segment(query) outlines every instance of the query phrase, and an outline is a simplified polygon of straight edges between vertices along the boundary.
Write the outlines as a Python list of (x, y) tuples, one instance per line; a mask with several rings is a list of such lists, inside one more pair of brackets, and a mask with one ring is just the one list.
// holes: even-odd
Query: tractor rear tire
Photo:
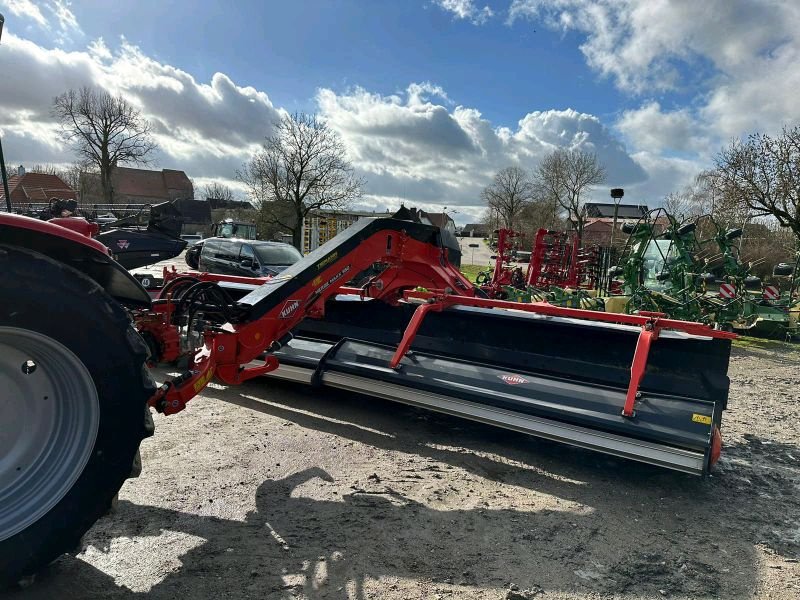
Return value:
[(128, 313), (93, 280), (65, 264), (24, 248), (0, 245), (0, 270), (3, 274), (0, 302), (0, 409), (4, 419), (0, 436), (0, 589), (32, 574), (62, 554), (76, 548), (85, 532), (107, 511), (119, 489), (132, 472), (141, 440), (153, 433), (152, 421), (146, 403), (155, 391), (155, 383), (144, 365), (149, 349), (133, 328)]

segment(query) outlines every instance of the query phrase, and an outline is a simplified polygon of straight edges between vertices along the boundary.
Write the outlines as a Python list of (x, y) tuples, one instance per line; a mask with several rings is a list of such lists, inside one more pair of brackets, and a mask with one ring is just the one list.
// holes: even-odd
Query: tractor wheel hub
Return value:
[(0, 428), (0, 542), (25, 529), (50, 511), (71, 489), (83, 471), (91, 455), (99, 425), (99, 405), (97, 392), (91, 376), (83, 362), (65, 346), (47, 335), (26, 329), (0, 326), (0, 412), (3, 422)]

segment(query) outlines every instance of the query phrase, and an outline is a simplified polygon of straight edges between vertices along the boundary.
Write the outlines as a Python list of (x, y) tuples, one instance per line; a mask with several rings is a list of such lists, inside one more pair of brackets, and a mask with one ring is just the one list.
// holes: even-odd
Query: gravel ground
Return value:
[(180, 415), (156, 418), (156, 436), (143, 443), (144, 473), (122, 488), (118, 507), (91, 529), (77, 555), (60, 558), (27, 588), (9, 594), (9, 598), (275, 598), (499, 599), (560, 598), (772, 598), (786, 600), (800, 598), (800, 393), (800, 351), (787, 345), (756, 343), (733, 351), (731, 407), (724, 420), (725, 453), (714, 476), (702, 480), (356, 395), (314, 391), (265, 379), (228, 390), (213, 384)]

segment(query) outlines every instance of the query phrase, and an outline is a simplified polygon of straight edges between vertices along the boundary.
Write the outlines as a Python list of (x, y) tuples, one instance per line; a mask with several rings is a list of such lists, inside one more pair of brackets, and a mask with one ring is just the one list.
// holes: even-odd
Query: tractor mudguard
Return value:
[(111, 296), (125, 305), (135, 307), (149, 307), (151, 300), (149, 294), (133, 276), (114, 260), (108, 248), (98, 241), (72, 230), (53, 223), (15, 214), (0, 214), (0, 243), (16, 246), (34, 251), (66, 264), (88, 276), (96, 282)]

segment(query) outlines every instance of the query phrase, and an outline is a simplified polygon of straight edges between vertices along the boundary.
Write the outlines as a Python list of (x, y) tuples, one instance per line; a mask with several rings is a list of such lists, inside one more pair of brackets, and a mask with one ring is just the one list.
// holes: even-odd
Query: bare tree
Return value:
[(528, 174), (525, 170), (519, 167), (513, 166), (503, 169), (494, 175), (493, 182), (482, 191), (482, 198), (486, 203), (488, 208), (496, 214), (500, 225), (504, 227), (513, 229), (517, 224), (522, 209), (532, 201), (533, 193), (533, 186)]
[(537, 199), (523, 207), (519, 217), (519, 226), (521, 231), (526, 234), (533, 236), (538, 229), (542, 228), (550, 230), (560, 230), (565, 227), (565, 223), (558, 215), (559, 210), (553, 211), (553, 204), (540, 199)]
[(691, 216), (694, 208), (691, 196), (687, 189), (682, 192), (671, 192), (663, 199), (662, 204), (663, 208), (673, 217), (680, 222), (684, 221)]
[(347, 161), (345, 148), (338, 134), (314, 115), (297, 113), (285, 116), (276, 124), (274, 133), (267, 137), (261, 149), (237, 172), (238, 178), (248, 186), (250, 195), (260, 212), (260, 223), (274, 224), (291, 232), (294, 246), (301, 250), (301, 237), (304, 218), (312, 211), (322, 209), (342, 209), (361, 195), (364, 183), (363, 179), (355, 175), (352, 165)]
[(78, 163), (74, 163), (59, 170), (58, 174), (61, 179), (67, 183), (73, 190), (80, 191), (81, 174), (86, 171), (84, 167)]
[(712, 170), (707, 170), (699, 173), (692, 182), (680, 191), (669, 193), (662, 202), (662, 206), (671, 214), (680, 220), (684, 220), (706, 215), (711, 215), (716, 223), (727, 226), (738, 226), (752, 218), (751, 211), (738, 203), (726, 193), (719, 189), (716, 173)]
[(39, 164), (37, 163), (26, 169), (27, 172), (34, 173), (52, 175), (59, 175), (59, 170), (55, 165), (51, 164)]
[(534, 178), (538, 197), (551, 205), (556, 204), (566, 211), (568, 219), (572, 222), (579, 238), (582, 239), (586, 217), (583, 208), (586, 193), (592, 186), (604, 183), (606, 174), (605, 169), (598, 161), (596, 154), (577, 150), (557, 149), (545, 157), (538, 166)]
[(792, 231), (800, 248), (800, 125), (792, 128), (784, 127), (780, 135), (775, 137), (764, 134), (753, 134), (745, 140), (734, 139), (728, 147), (720, 151), (715, 158), (715, 168), (712, 172), (713, 184), (723, 197), (748, 211), (752, 217), (767, 216), (776, 219), (779, 225)]
[(216, 181), (212, 183), (204, 185), (201, 191), (202, 197), (206, 199), (214, 199), (229, 202), (235, 200), (234, 194), (231, 188)]
[(94, 167), (99, 174), (104, 201), (113, 204), (113, 190), (111, 178), (114, 169), (121, 164), (146, 164), (156, 146), (151, 134), (149, 122), (143, 119), (139, 111), (122, 96), (114, 96), (101, 89), (84, 87), (79, 90), (71, 89), (56, 97), (53, 102), (53, 114), (60, 122), (62, 138), (72, 145), (75, 152), (83, 162)]

